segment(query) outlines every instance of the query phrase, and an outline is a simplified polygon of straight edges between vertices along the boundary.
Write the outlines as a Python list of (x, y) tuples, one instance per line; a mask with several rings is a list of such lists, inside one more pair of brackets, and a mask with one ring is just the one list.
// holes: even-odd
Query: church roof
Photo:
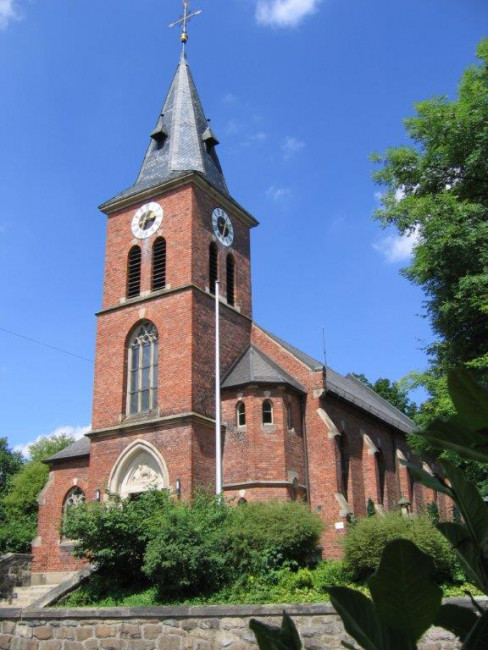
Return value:
[[(326, 390), (370, 413), (381, 420), (406, 433), (412, 432), (415, 428), (414, 422), (407, 416), (351, 374), (344, 376), (338, 373), (329, 367), (326, 367)], [(270, 332), (257, 326), (272, 339), (312, 370), (317, 371), (324, 370), (324, 364)]]
[(222, 193), (228, 194), (227, 185), (215, 149), (218, 141), (207, 120), (184, 52), (182, 54), (176, 72), (155, 127), (150, 135), (151, 139), (138, 176), (134, 185), (101, 205), (102, 210), (108, 208), (111, 204), (162, 184), (166, 181), (187, 175), (191, 172), (197, 172)]
[(221, 384), (222, 388), (232, 388), (249, 384), (276, 384), (280, 385), (285, 384), (290, 386), (301, 392), (306, 392), (303, 386), (299, 383), (283, 369), (252, 344), (241, 356), (227, 374)]
[(45, 462), (49, 463), (54, 461), (63, 460), (84, 456), (90, 455), (90, 441), (88, 437), (82, 435), (82, 437), (63, 449), (59, 452), (49, 458)]

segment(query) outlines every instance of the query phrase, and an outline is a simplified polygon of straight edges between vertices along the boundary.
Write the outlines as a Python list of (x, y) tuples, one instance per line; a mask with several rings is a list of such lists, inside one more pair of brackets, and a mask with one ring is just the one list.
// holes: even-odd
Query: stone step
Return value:
[(11, 599), (4, 599), (0, 600), (0, 608), (9, 607), (22, 608), (26, 607), (39, 598), (55, 587), (57, 585), (49, 584), (37, 585), (15, 588)]

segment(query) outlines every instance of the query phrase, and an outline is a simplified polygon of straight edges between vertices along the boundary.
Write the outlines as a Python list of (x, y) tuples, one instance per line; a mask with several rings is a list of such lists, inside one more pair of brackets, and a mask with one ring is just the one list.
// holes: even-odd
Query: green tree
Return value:
[(74, 438), (65, 434), (57, 436), (51, 436), (38, 441), (30, 446), (29, 450), (32, 460), (24, 463), (19, 471), (13, 475), (9, 481), (6, 492), (2, 495), (0, 503), (1, 508), (0, 517), (0, 552), (30, 552), (30, 543), (36, 532), (38, 507), (37, 500), (39, 493), (45, 485), (49, 472), (48, 466), (42, 461), (58, 452), (73, 442)]
[(7, 438), (0, 438), (0, 495), (2, 495), (7, 489), (12, 476), (16, 474), (21, 469), (23, 462), (22, 453), (13, 451), (9, 447)]
[(359, 374), (353, 373), (353, 376), (370, 388), (406, 415), (412, 419), (416, 417), (418, 410), (417, 404), (408, 398), (408, 388), (402, 382), (393, 382), (386, 378), (379, 378), (373, 383), (363, 374)]
[(432, 366), (427, 373), (416, 375), (412, 381), (424, 385), (432, 396), (422, 410), (429, 416), (442, 412), (446, 414), (452, 409), (447, 394), (445, 376), (448, 369), (458, 366), (471, 367), (482, 381), (488, 379), (488, 41), (483, 39), (477, 51), (480, 64), (467, 68), (460, 81), (457, 99), (451, 101), (446, 97), (437, 97), (415, 104), (416, 115), (404, 121), (413, 145), (389, 148), (384, 155), (373, 156), (382, 166), (374, 175), (375, 180), (387, 188), (382, 199), (383, 207), (377, 211), (376, 217), (384, 226), (394, 225), (400, 234), (416, 232), (418, 238), (410, 265), (401, 272), (424, 290), (426, 314), (438, 339), (427, 349)]

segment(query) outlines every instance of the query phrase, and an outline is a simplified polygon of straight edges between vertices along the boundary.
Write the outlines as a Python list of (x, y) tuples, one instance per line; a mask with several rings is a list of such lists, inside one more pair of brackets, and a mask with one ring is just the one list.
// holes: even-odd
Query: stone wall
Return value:
[[(221, 648), (244, 650), (257, 647), (254, 636), (249, 627), (249, 620), (253, 617), (270, 624), (280, 625), (283, 606), (209, 606), (203, 607), (161, 607), (139, 608), (75, 609), (0, 610), (0, 650), (211, 650)], [(341, 621), (330, 605), (291, 605), (285, 607), (297, 625), (305, 650), (323, 650), (341, 648), (341, 641), (350, 639), (344, 631)], [(453, 636), (441, 629), (433, 628), (418, 647), (424, 650), (452, 650), (459, 647)]]
[(9, 598), (15, 587), (23, 586), (29, 583), (31, 574), (32, 556), (29, 554), (19, 554), (9, 553), (0, 557), (0, 598)]

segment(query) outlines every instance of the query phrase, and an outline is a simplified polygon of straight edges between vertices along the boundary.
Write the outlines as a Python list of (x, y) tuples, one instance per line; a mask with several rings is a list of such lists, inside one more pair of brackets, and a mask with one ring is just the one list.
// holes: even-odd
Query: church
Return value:
[[(348, 519), (364, 516), (372, 505), (378, 513), (398, 507), (415, 512), (434, 500), (445, 513), (444, 497), (415, 483), (401, 460), (415, 460), (405, 441), (414, 423), (353, 376), (342, 376), (253, 321), (252, 311), (250, 237), (258, 222), (230, 193), (217, 153), (218, 140), (207, 119), (193, 79), (184, 48), (157, 122), (149, 135), (149, 144), (135, 184), (99, 206), (107, 220), (103, 302), (98, 313), (92, 423), (91, 432), (49, 459), (50, 477), (39, 497), (38, 533), (33, 542), (33, 574), (76, 572), (83, 564), (72, 556), (73, 542), (62, 537), (59, 529), (66, 508), (83, 501), (108, 501), (113, 494), (128, 499), (150, 488), (169, 490), (176, 499), (189, 499), (198, 488), (216, 489), (216, 412), (221, 414), (222, 457), (222, 493), (237, 504), (261, 500), (300, 500), (320, 516), (325, 524), (322, 542), (324, 558), (339, 557)], [(215, 379), (216, 293), (219, 307), (220, 399), (216, 405)]]

